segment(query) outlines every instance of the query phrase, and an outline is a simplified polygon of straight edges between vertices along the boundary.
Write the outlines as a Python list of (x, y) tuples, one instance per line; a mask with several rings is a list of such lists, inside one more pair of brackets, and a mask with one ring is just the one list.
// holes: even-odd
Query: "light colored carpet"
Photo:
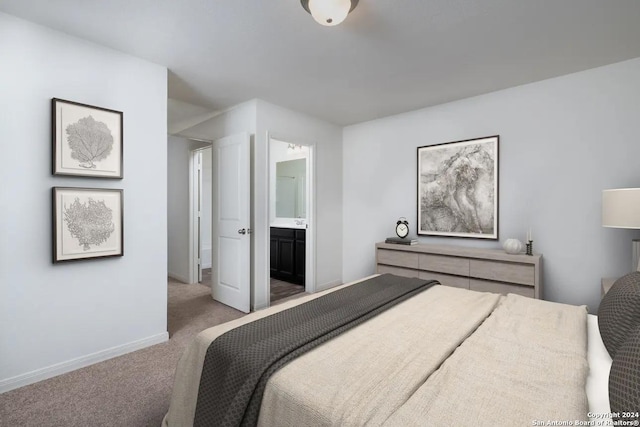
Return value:
[(212, 300), (209, 287), (198, 285), (186, 285), (169, 279), (168, 328), (171, 337), (168, 342), (144, 349), (0, 395), (0, 426), (6, 427), (29, 426), (37, 427), (54, 426), (66, 427), (79, 426), (85, 427), (112, 426), (133, 427), (160, 426), (161, 421), (168, 408), (176, 364), (185, 347), (197, 333), (209, 327), (241, 317), (243, 313)]

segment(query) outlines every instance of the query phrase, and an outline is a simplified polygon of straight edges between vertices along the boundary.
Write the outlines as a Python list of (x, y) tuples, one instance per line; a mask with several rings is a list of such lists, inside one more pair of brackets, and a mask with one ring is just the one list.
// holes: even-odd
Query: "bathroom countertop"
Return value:
[(306, 224), (298, 225), (294, 223), (273, 223), (269, 226), (271, 227), (280, 228), (300, 229), (306, 229)]

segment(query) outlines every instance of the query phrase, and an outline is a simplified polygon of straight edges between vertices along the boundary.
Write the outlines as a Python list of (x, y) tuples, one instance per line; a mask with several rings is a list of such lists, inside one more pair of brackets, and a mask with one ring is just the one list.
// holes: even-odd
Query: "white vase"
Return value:
[(517, 239), (508, 239), (504, 242), (503, 247), (506, 253), (511, 254), (516, 254), (521, 253), (524, 247), (524, 244)]

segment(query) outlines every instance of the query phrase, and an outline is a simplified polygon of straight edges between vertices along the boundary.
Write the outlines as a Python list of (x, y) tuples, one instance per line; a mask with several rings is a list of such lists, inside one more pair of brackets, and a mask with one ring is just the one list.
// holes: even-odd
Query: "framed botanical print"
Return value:
[(53, 175), (60, 175), (119, 179), (123, 178), (123, 113), (119, 111), (53, 98), (52, 105)]
[(123, 220), (123, 189), (114, 189), (52, 187), (53, 209), (53, 263), (86, 259), (123, 256), (124, 241)]
[(498, 217), (499, 135), (482, 138), (418, 147), (418, 234), (423, 235), (491, 239), (498, 239)]

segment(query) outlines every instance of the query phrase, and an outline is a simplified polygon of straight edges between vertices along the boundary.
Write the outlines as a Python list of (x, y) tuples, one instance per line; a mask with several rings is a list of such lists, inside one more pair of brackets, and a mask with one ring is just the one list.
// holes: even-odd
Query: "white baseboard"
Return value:
[(322, 284), (320, 284), (316, 286), (316, 292), (318, 292), (326, 290), (342, 284), (344, 283), (340, 280), (336, 280), (334, 281), (329, 282)]
[(4, 393), (9, 391), (75, 370), (122, 355), (154, 345), (168, 341), (169, 337), (167, 331), (159, 334), (136, 341), (107, 349), (94, 353), (39, 369), (6, 379), (0, 380), (0, 393)]
[(173, 272), (168, 272), (168, 277), (179, 281), (186, 284), (189, 284), (190, 282), (188, 277), (185, 277), (180, 274), (177, 274)]

